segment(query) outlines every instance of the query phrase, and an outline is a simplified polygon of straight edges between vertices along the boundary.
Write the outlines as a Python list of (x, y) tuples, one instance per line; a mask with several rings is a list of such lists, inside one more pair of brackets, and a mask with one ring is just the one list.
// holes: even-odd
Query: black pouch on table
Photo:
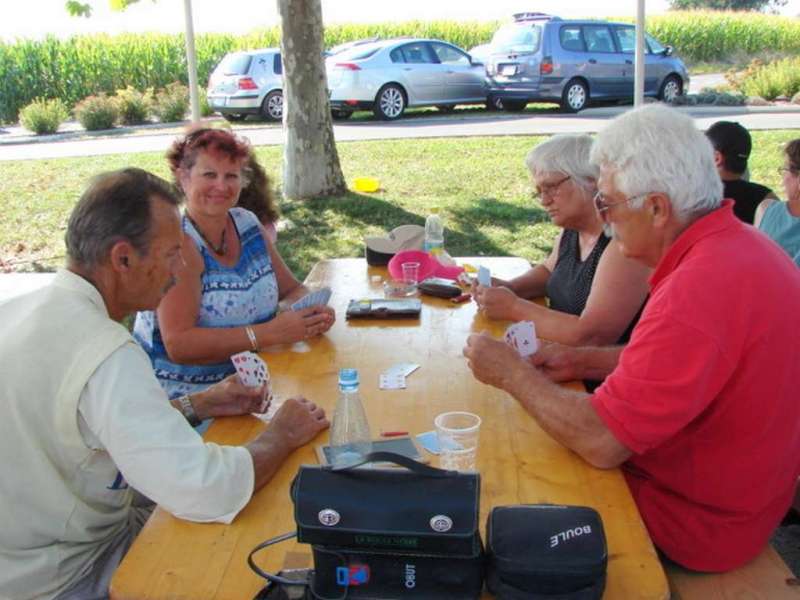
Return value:
[(452, 298), (461, 295), (463, 292), (461, 288), (451, 280), (440, 278), (435, 278), (431, 277), (426, 279), (419, 283), (417, 287), (421, 293), (437, 297), (446, 298)]
[(479, 597), (483, 583), (483, 552), (478, 523), (480, 488), (479, 474), (436, 469), (394, 453), (374, 452), (366, 457), (369, 462), (393, 462), (409, 469), (348, 468), (338, 469), (303, 465), (292, 485), (298, 541), (312, 544), (314, 560), (314, 575), (311, 581), (311, 593), (317, 597), (371, 599), (416, 598), (422, 600), (471, 600)]
[(600, 515), (590, 507), (550, 505), (518, 505), (493, 508), (487, 520), (487, 587), (498, 600), (593, 600), (602, 598), (606, 580), (607, 552), (605, 536)]

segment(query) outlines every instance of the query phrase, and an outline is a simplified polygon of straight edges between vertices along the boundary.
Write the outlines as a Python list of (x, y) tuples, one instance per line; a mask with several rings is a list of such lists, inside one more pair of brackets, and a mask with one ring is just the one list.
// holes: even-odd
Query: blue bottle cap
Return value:
[(359, 378), (357, 369), (347, 368), (342, 368), (339, 372), (339, 386), (349, 387), (358, 386), (359, 384)]

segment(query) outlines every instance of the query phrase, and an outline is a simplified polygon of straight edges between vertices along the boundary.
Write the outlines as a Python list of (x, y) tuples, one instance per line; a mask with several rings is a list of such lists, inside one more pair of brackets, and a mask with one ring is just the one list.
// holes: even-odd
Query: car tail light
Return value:
[(341, 63), (336, 63), (334, 68), (338, 69), (356, 71), (361, 70), (361, 67), (354, 63), (350, 62), (339, 62)]
[(540, 75), (547, 75), (552, 74), (554, 69), (553, 62), (551, 57), (544, 57), (540, 64)]
[(251, 77), (241, 77), (238, 81), (238, 89), (245, 90), (252, 90), (259, 89), (257, 85)]
[(347, 100), (346, 99), (345, 104), (352, 106), (357, 106), (358, 102), (358, 100), (350, 99), (352, 100)]

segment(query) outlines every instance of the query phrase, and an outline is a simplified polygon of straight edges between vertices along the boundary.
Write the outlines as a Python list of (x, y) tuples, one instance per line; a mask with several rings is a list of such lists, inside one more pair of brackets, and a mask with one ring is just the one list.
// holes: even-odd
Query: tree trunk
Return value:
[(346, 190), (334, 138), (328, 96), (326, 75), (323, 56), (323, 26), (320, 0), (277, 0), (282, 26), (281, 50), (284, 69), (284, 102), (283, 123), (286, 139), (284, 149), (283, 182), (284, 198), (299, 199), (341, 194)]

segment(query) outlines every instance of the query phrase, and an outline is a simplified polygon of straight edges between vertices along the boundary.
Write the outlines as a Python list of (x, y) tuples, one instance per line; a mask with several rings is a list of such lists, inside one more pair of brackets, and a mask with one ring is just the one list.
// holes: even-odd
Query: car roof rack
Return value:
[(544, 20), (561, 20), (560, 18), (546, 13), (538, 12), (520, 12), (518, 13), (514, 13), (513, 16), (514, 21)]

